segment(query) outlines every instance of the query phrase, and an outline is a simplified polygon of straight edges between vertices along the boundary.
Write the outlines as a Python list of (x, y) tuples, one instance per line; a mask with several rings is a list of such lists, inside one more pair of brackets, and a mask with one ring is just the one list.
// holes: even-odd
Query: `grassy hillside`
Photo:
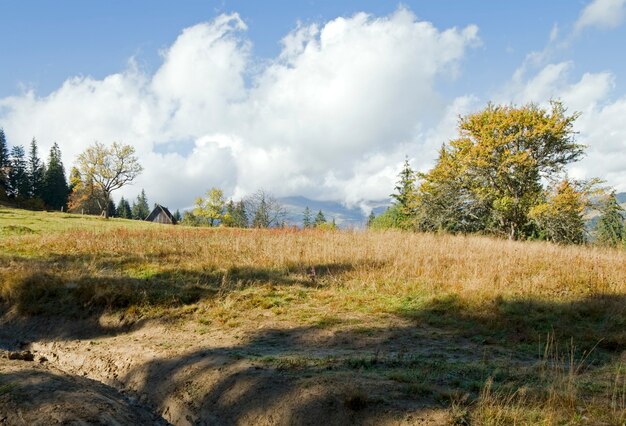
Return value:
[[(399, 398), (447, 407), (456, 419), (496, 424), (577, 423), (584, 417), (591, 422), (626, 422), (626, 385), (622, 355), (626, 349), (626, 251), (506, 241), (482, 237), (387, 232), (212, 229), (188, 228), (51, 213), (36, 213), (0, 208), (0, 299), (8, 310), (23, 316), (50, 315), (80, 318), (114, 311), (128, 319), (163, 318), (197, 324), (198, 333), (217, 327), (245, 337), (247, 344), (259, 338), (258, 331), (266, 321), (289, 337), (297, 329), (304, 337), (308, 330), (320, 330), (354, 340), (367, 339), (367, 351), (354, 358), (321, 341), (310, 348), (304, 339), (299, 346), (310, 351), (274, 350), (271, 355), (240, 349), (239, 355), (300, 378), (309, 375), (355, 380), (363, 374), (392, 386)], [(365, 387), (370, 403), (377, 390)]]

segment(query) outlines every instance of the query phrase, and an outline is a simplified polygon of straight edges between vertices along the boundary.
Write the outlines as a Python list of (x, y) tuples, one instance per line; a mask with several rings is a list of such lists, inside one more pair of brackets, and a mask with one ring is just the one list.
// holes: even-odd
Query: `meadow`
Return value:
[[(179, 385), (190, 383), (188, 411), (193, 418), (213, 409), (233, 420), (269, 419), (271, 403), (264, 399), (251, 406), (245, 398), (272, 388), (272, 398), (290, 401), (282, 411), (274, 411), (276, 423), (298, 420), (297, 414), (319, 420), (330, 406), (353, 422), (400, 423), (423, 416), (436, 423), (469, 424), (624, 424), (626, 420), (626, 251), (587, 246), (563, 246), (542, 242), (505, 241), (489, 237), (388, 231), (333, 231), (282, 229), (266, 230), (169, 226), (133, 221), (0, 208), (0, 299), (3, 328), (38, 321), (69, 321), (96, 327), (112, 317), (122, 326), (114, 334), (126, 344), (154, 324), (168, 331), (167, 340), (132, 344), (160, 346), (159, 365), (130, 364), (114, 385), (146, 395), (145, 400), (173, 424), (178, 418), (165, 409), (170, 398), (183, 399)], [(220, 356), (226, 368), (206, 385), (199, 380), (215, 370), (197, 363), (198, 356)], [(215, 398), (219, 388), (238, 380), (248, 386), (226, 406)], [(94, 330), (70, 337), (92, 346), (105, 341), (112, 345), (108, 332)], [(43, 327), (29, 337), (41, 341), (70, 339), (66, 334)], [(149, 374), (151, 367), (167, 371), (175, 386)], [(114, 345), (100, 351), (100, 356), (115, 354)], [(230, 342), (213, 347), (217, 334)], [(158, 395), (148, 391), (158, 384), (164, 388)], [(193, 374), (180, 366), (193, 367)]]

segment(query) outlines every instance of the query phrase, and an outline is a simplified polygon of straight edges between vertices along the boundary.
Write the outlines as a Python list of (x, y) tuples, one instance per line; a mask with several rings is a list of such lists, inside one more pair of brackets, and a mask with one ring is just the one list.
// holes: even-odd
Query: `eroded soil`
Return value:
[[(78, 424), (151, 424), (165, 421), (178, 425), (205, 424), (449, 424), (453, 419), (447, 380), (466, 380), (470, 370), (459, 371), (459, 378), (450, 379), (448, 370), (443, 374), (436, 371), (441, 363), (484, 364), (497, 351), (458, 337), (444, 336), (439, 331), (393, 320), (385, 324), (369, 324), (353, 320), (348, 326), (337, 324), (327, 327), (302, 327), (266, 319), (250, 321), (236, 327), (203, 325), (190, 321), (134, 323), (130, 325), (113, 318), (96, 320), (22, 319), (5, 316), (0, 334), (0, 344), (7, 348), (31, 351), (34, 361), (0, 359), (0, 369), (3, 393), (0, 399), (0, 413), (7, 424), (42, 424), (74, 422)], [(404, 375), (424, 375), (423, 380)]]

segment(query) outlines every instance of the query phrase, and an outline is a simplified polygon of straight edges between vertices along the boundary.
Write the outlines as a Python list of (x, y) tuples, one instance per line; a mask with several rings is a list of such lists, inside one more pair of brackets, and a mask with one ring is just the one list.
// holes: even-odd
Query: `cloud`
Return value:
[(626, 0), (592, 0), (583, 10), (574, 25), (574, 32), (579, 33), (586, 28), (593, 27), (603, 29), (610, 29), (618, 27), (623, 21), (625, 13)]
[(219, 16), (212, 21), (185, 28), (171, 46), (162, 52), (163, 63), (154, 74), (145, 73), (131, 59), (127, 69), (100, 80), (89, 77), (72, 77), (49, 96), (39, 97), (33, 91), (0, 100), (0, 120), (11, 143), (25, 143), (35, 136), (45, 151), (54, 141), (59, 142), (68, 169), (76, 155), (96, 140), (107, 144), (115, 140), (134, 145), (145, 170), (133, 188), (122, 189), (118, 194), (133, 198), (142, 186), (151, 200), (177, 208), (185, 207), (211, 186), (218, 186), (237, 198), (262, 187), (279, 196), (300, 195), (355, 204), (389, 195), (404, 155), (430, 149), (424, 135), (432, 135), (441, 120), (445, 120), (451, 108), (437, 90), (439, 80), (454, 78), (466, 51), (479, 43), (477, 26), (440, 30), (430, 23), (418, 20), (412, 12), (402, 7), (389, 16), (377, 17), (362, 13), (318, 24), (298, 27), (284, 37), (279, 56), (260, 62), (251, 56), (252, 44), (246, 37), (246, 25), (237, 14)]

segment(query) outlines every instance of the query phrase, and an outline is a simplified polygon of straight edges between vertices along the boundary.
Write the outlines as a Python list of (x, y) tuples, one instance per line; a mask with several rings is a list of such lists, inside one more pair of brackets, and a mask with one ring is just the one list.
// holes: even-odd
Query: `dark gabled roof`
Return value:
[(169, 208), (159, 205), (161, 204), (156, 204), (155, 207), (151, 213), (147, 216), (145, 220), (148, 221), (154, 221), (155, 218), (162, 212), (169, 218), (172, 224), (176, 224), (177, 222), (175, 218), (168, 209)]

